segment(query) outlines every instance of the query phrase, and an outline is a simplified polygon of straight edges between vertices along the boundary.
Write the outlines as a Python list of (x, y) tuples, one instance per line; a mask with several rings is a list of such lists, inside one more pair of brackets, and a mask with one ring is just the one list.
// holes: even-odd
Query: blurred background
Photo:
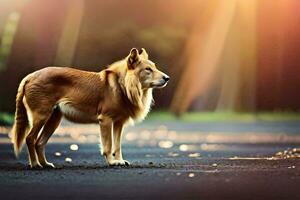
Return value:
[(15, 106), (15, 96), (19, 82), (28, 73), (47, 66), (70, 66), (85, 70), (100, 71), (113, 62), (126, 56), (132, 47), (144, 47), (160, 69), (171, 76), (171, 81), (165, 89), (154, 91), (155, 105), (151, 116), (170, 118), (192, 112), (189, 119), (210, 119), (234, 117), (278, 117), (299, 118), (297, 113), (300, 109), (300, 25), (300, 0), (193, 0), (189, 1), (175, 0), (106, 0), (0, 0), (0, 108), (2, 121), (11, 121)]
[[(299, 199), (300, 167), (300, 0), (0, 0), (0, 194), (6, 199), (42, 199), (67, 199), (95, 199), (100, 195), (110, 199), (162, 199), (246, 199)], [(14, 155), (9, 132), (14, 119), (15, 97), (19, 82), (29, 73), (48, 66), (69, 66), (80, 69), (98, 72), (110, 64), (127, 56), (133, 47), (146, 49), (150, 57), (160, 69), (171, 77), (166, 88), (154, 90), (155, 104), (144, 122), (125, 129), (122, 143), (124, 158), (132, 163), (130, 170), (120, 169), (107, 169), (104, 157), (98, 156), (99, 124), (84, 125), (71, 123), (63, 120), (46, 147), (47, 158), (56, 165), (59, 170), (46, 170), (42, 172), (27, 170), (27, 154), (24, 150), (17, 161)]]

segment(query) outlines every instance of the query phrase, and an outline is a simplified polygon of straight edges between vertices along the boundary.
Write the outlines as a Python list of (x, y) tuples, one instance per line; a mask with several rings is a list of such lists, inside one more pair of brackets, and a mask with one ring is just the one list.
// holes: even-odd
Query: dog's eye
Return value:
[(145, 70), (149, 72), (153, 72), (153, 70), (149, 67), (145, 68)]

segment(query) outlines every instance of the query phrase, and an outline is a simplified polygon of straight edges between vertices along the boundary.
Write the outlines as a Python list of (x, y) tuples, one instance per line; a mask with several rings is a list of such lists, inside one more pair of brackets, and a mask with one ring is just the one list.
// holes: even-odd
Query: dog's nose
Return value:
[(164, 76), (163, 78), (166, 82), (170, 80), (170, 77), (168, 76)]

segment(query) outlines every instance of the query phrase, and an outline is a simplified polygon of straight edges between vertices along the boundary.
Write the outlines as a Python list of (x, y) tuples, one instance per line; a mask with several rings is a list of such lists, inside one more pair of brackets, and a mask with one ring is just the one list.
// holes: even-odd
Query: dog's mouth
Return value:
[(156, 81), (156, 83), (152, 83), (151, 86), (153, 88), (163, 88), (167, 85), (168, 81), (163, 80), (157, 83)]

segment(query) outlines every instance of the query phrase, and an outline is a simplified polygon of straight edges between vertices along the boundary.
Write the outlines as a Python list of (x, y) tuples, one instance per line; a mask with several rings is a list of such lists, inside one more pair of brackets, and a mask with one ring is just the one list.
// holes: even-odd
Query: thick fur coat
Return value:
[(164, 87), (170, 78), (165, 74), (157, 69), (154, 63), (148, 59), (148, 55), (145, 49), (138, 50), (134, 48), (125, 59), (114, 63), (104, 70), (100, 72), (91, 72), (63, 67), (48, 67), (34, 72), (25, 77), (20, 83), (16, 99), (16, 104), (15, 123), (13, 127), (13, 142), (16, 155), (18, 155), (25, 137), (29, 154), (31, 167), (37, 168), (48, 167), (55, 167), (45, 159), (45, 146), (51, 136), (60, 123), (62, 117), (74, 122), (83, 123), (99, 123), (101, 131), (102, 152), (106, 159), (109, 165), (129, 165), (129, 161), (123, 160), (121, 148), (121, 138), (124, 125), (130, 121), (139, 121), (145, 118), (150, 109), (152, 101), (152, 92), (153, 88), (157, 88)]

